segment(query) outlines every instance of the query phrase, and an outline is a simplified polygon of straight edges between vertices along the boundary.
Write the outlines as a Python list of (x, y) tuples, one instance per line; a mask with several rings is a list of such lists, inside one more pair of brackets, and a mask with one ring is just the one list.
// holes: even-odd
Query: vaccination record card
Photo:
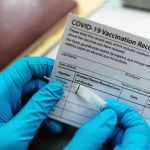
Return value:
[(64, 84), (64, 93), (63, 97), (57, 104), (49, 115), (49, 117), (74, 126), (79, 127), (85, 123), (99, 113), (99, 109), (91, 104), (81, 100), (79, 96), (75, 94), (75, 91), (77, 84), (87, 87), (99, 96), (105, 100), (110, 99), (128, 104), (137, 110), (145, 119), (150, 125), (150, 40), (143, 38), (137, 36), (129, 33), (124, 32), (105, 25), (94, 22), (69, 14), (64, 34), (62, 39), (54, 66), (51, 76), (50, 81), (58, 81)]

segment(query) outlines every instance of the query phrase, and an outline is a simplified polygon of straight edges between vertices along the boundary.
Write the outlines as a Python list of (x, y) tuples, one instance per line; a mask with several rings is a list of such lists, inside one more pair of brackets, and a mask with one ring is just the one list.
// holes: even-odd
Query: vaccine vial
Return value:
[(105, 102), (101, 97), (100, 97), (97, 95), (91, 90), (89, 88), (79, 84), (77, 84), (75, 91), (75, 93), (79, 96), (85, 101), (94, 105), (99, 108), (100, 111), (104, 110), (107, 106), (106, 100)]

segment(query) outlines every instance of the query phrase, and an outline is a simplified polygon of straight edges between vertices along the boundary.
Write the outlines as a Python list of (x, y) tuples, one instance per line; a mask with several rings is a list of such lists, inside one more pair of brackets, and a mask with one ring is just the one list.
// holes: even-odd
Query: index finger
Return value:
[(148, 125), (142, 116), (135, 110), (131, 107), (122, 103), (110, 100), (107, 100), (108, 105), (108, 109), (109, 108), (113, 109), (116, 113), (118, 117), (118, 121), (119, 123), (122, 127), (124, 131), (124, 136), (122, 141), (121, 144), (116, 147), (115, 146), (115, 150), (128, 149), (133, 149), (133, 148), (137, 150), (146, 150), (149, 148), (150, 140), (150, 129)]
[(1, 75), (4, 81), (7, 82), (7, 81), (10, 82), (6, 84), (13, 84), (13, 83), (18, 87), (22, 87), (29, 81), (34, 77), (37, 78), (37, 77), (41, 77), (45, 76), (50, 77), (51, 72), (53, 67), (54, 61), (54, 60), (44, 57), (25, 57), (20, 59), (15, 62), (5, 70), (1, 73)]

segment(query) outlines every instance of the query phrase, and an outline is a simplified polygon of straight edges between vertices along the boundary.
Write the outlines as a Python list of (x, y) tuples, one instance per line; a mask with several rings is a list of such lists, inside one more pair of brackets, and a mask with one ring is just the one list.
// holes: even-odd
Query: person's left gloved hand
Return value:
[[(44, 76), (50, 77), (51, 72), (53, 65), (53, 60), (43, 57), (29, 58), (25, 57), (17, 61), (5, 70), (0, 74), (0, 150), (8, 150), (12, 149), (17, 150), (24, 150), (28, 148), (29, 143), (33, 138), (37, 130), (40, 126), (43, 120), (45, 119), (52, 108), (58, 101), (62, 97), (63, 93), (63, 88), (61, 84), (56, 82), (47, 84), (43, 77)], [(57, 127), (56, 122), (51, 122), (50, 126), (56, 130), (60, 130), (58, 125)], [(25, 102), (23, 97), (27, 96), (27, 94), (31, 96), (27, 102)]]

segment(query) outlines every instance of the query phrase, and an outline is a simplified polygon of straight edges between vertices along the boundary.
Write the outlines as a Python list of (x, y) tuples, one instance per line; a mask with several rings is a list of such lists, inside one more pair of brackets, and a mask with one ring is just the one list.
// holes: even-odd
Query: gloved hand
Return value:
[[(34, 136), (37, 130), (52, 108), (58, 101), (62, 97), (63, 93), (63, 88), (61, 84), (56, 82), (47, 84), (47, 82), (43, 78), (43, 76), (51, 77), (50, 76), (53, 65), (53, 60), (46, 58), (42, 57), (38, 58), (27, 58), (27, 57), (19, 60), (13, 64), (5, 70), (0, 74), (0, 150), (8, 150), (12, 149), (17, 150), (23, 150), (27, 149), (29, 143)], [(24, 105), (24, 101), (23, 97), (27, 95), (31, 95), (31, 94), (36, 93), (30, 97), (29, 101)], [(55, 122), (50, 124), (55, 127)]]
[[(150, 139), (150, 129), (146, 122), (144, 120), (141, 115), (137, 114), (139, 113), (133, 109), (129, 106), (116, 101), (108, 100), (107, 102), (108, 104), (107, 109), (100, 113), (100, 114), (84, 125), (77, 131), (75, 135), (71, 141), (64, 149), (67, 150), (100, 150), (98, 149), (107, 150), (112, 150), (110, 149), (119, 150), (147, 150), (149, 149)], [(110, 147), (107, 146), (109, 145)]]

